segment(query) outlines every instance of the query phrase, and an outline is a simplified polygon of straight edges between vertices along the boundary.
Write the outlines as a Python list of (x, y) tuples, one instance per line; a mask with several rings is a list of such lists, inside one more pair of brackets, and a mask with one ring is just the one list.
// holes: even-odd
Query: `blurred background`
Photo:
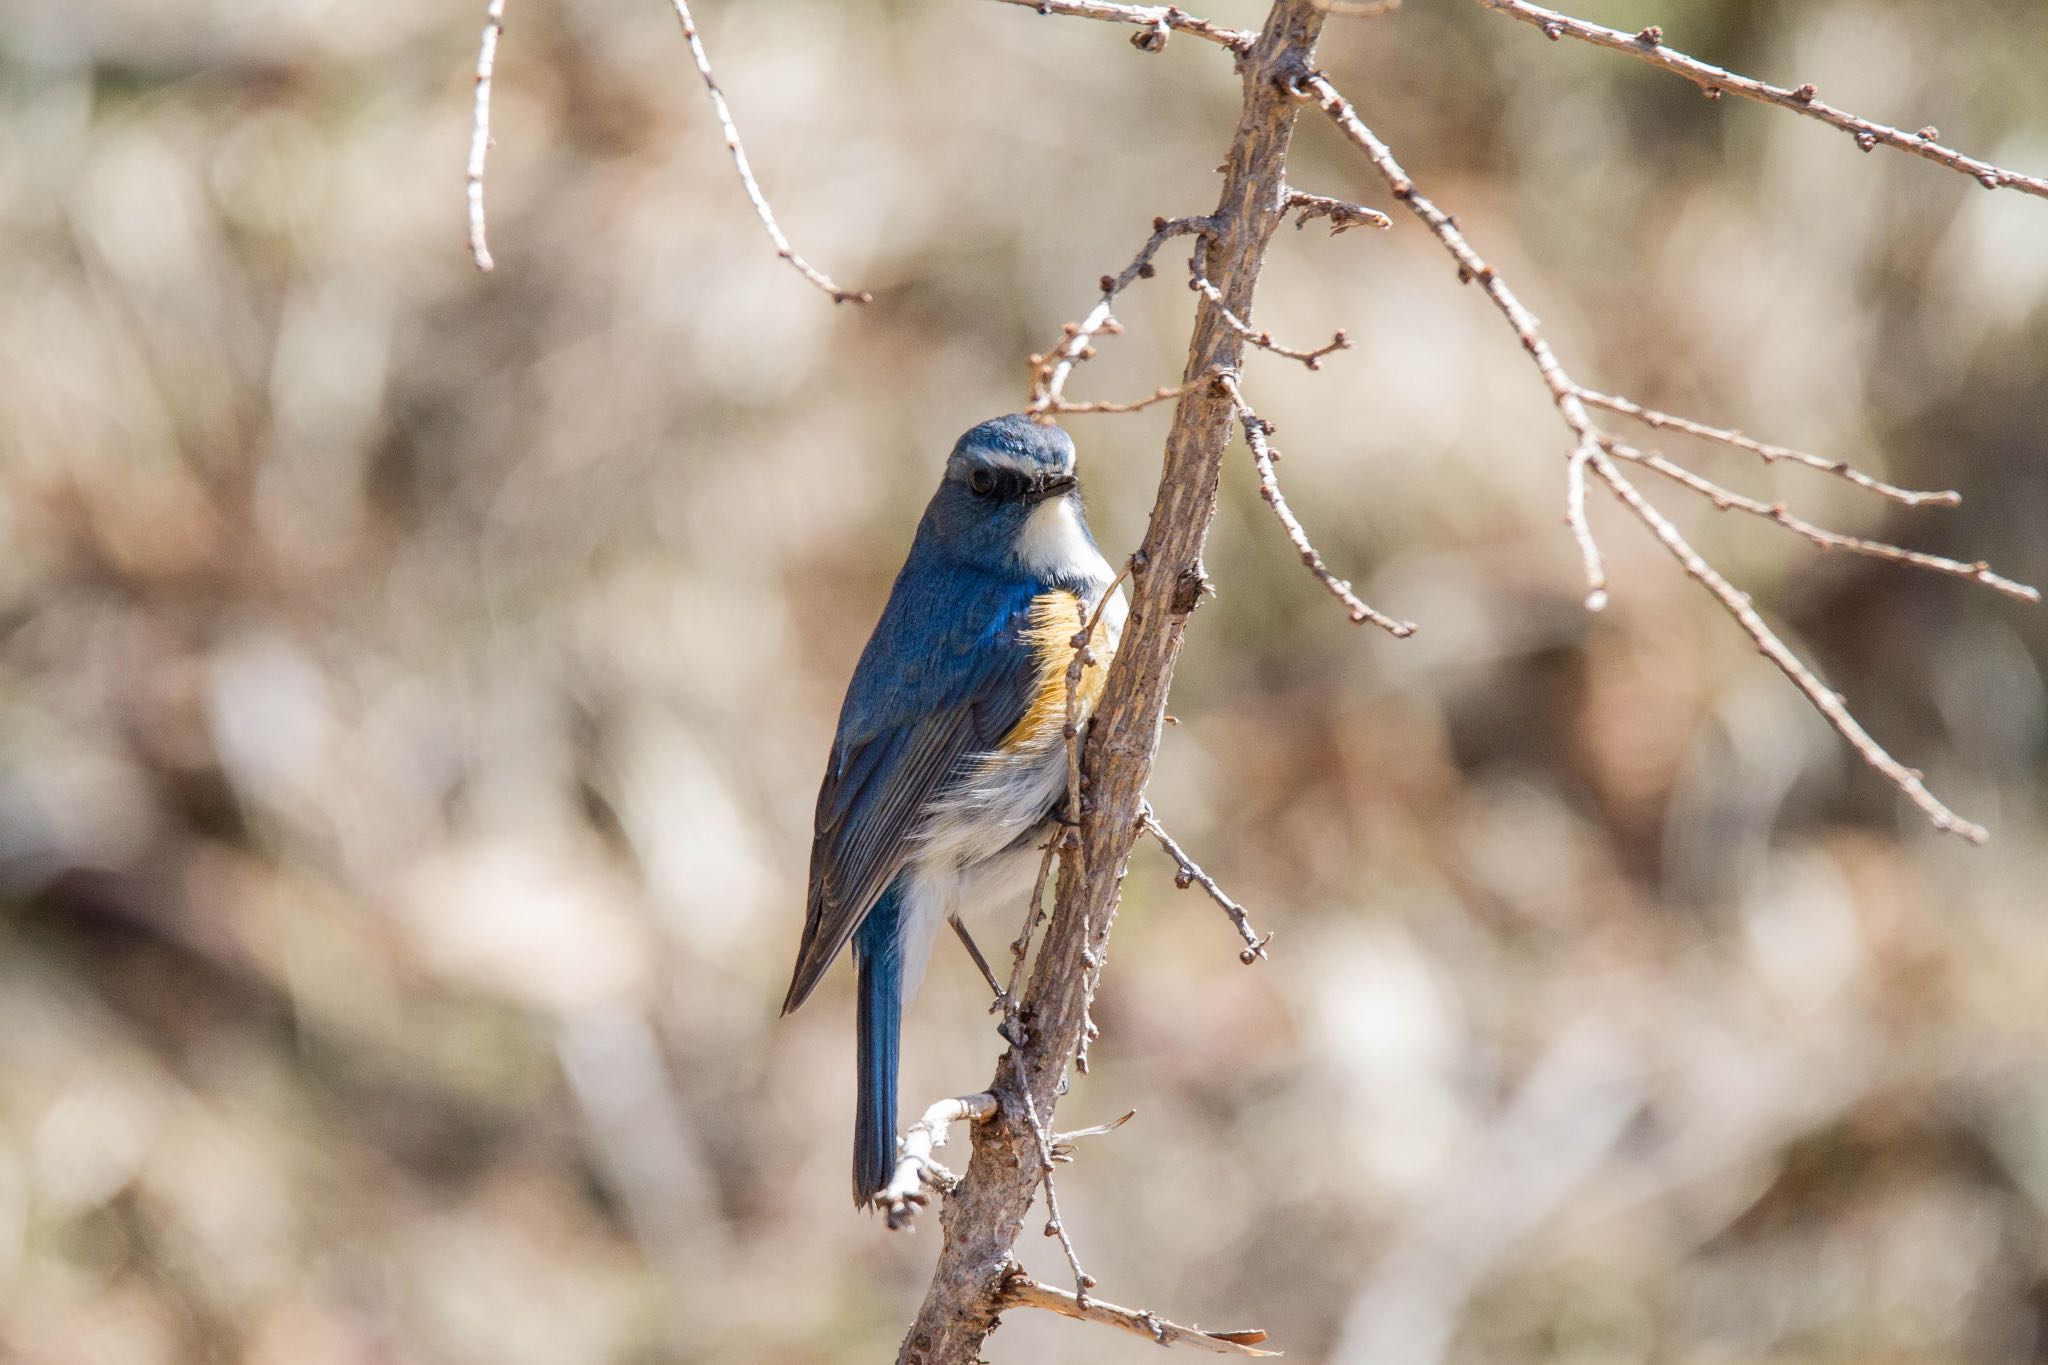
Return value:
[[(930, 1271), (937, 1221), (899, 1237), (847, 1206), (853, 1011), (843, 968), (800, 1016), (776, 1017), (800, 925), (811, 808), (841, 690), (953, 437), (1024, 400), (1026, 366), (1164, 214), (1206, 212), (1238, 99), (1227, 61), (1185, 37), (1146, 57), (1115, 28), (984, 3), (705, 3), (700, 22), (763, 180), (798, 248), (874, 304), (834, 308), (773, 257), (741, 195), (671, 13), (653, 0), (514, 0), (501, 53), (490, 189), (496, 274), (469, 265), (461, 195), (481, 3), (0, 0), (0, 1357), (40, 1365), (878, 1361), (890, 1358)], [(1841, 743), (1639, 528), (1595, 506), (1616, 601), (1590, 618), (1561, 512), (1566, 436), (1508, 331), (1417, 224), (1382, 233), (1283, 232), (1264, 278), (1258, 322), (1308, 345), (1345, 326), (1358, 342), (1318, 373), (1254, 356), (1247, 390), (1278, 427), (1292, 501), (1333, 564), (1422, 631), (1406, 643), (1354, 628), (1292, 558), (1235, 448), (1151, 797), (1169, 826), (1276, 934), (1270, 964), (1241, 967), (1230, 926), (1148, 846), (1134, 856), (1093, 1059), (1059, 1126), (1139, 1114), (1062, 1174), (1067, 1221), (1106, 1298), (1217, 1326), (1259, 1325), (1303, 1361), (2006, 1361), (2048, 1358), (2048, 831), (2044, 616), (1975, 587), (1838, 556), (1652, 487), (1896, 752), (1995, 837), (1985, 850), (1935, 835)], [(1814, 473), (1674, 446), (1706, 473), (1834, 524), (2048, 580), (2048, 206), (1730, 99), (1448, 0), (1412, 0), (1391, 18), (1331, 22), (1327, 69), (1531, 304), (1583, 381), (1965, 496), (1960, 509), (1903, 511)], [(1581, 11), (1902, 125), (2038, 175), (2048, 170), (2048, 7), (1991, 0), (1670, 1)], [(906, 1104), (981, 1088), (999, 1047), (965, 956), (944, 948), (912, 1018)], [(1098, 536), (1118, 560), (1142, 533), (1167, 416), (1074, 417)], [(1178, 379), (1191, 303), (1171, 252), (1071, 394), (1124, 399)], [(987, 1348), (995, 1363), (1151, 1360), (1146, 1342), (1016, 1314)], [(1291, 174), (1307, 190), (1384, 203), (1363, 164), (1309, 116)], [(1031, 1234), (1021, 1254), (1057, 1282), (1057, 1248)], [(1215, 0), (1214, 18), (1255, 26), (1256, 3)]]

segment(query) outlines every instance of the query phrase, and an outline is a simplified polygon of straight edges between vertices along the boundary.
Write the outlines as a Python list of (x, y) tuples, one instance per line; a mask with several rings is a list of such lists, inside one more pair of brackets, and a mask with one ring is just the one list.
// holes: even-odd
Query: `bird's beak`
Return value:
[(1034, 484), (1026, 496), (1028, 503), (1036, 504), (1061, 495), (1077, 487), (1079, 482), (1076, 476), (1070, 474), (1050, 478)]

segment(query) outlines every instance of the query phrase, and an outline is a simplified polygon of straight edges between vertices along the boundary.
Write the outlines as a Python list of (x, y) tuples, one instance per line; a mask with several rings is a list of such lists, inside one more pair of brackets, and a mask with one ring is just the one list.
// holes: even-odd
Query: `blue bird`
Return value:
[(858, 972), (858, 1069), (852, 1193), (863, 1208), (890, 1179), (896, 1159), (897, 1081), (902, 1010), (921, 981), (940, 924), (998, 904), (1025, 906), (1042, 846), (1065, 800), (1067, 684), (1074, 639), (1092, 618), (1098, 624), (1077, 697), (1082, 719), (1093, 704), (1126, 613), (1121, 593), (1102, 603), (1115, 579), (1085, 524), (1072, 444), (1065, 431), (1015, 415), (983, 422), (958, 439), (846, 694), (817, 807), (804, 932), (783, 1013), (800, 1007), (850, 940)]

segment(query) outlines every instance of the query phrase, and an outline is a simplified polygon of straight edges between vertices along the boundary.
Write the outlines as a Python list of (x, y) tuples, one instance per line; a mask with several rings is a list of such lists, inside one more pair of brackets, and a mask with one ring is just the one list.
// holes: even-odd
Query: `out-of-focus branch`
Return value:
[[(1316, 73), (1302, 83), (1346, 137), (1359, 147), (1399, 200), (1421, 219), (1458, 263), (1461, 279), (1478, 281), (1515, 332), (1546, 385), (1559, 412), (1575, 437), (1572, 459), (1580, 481), (1587, 467), (1644, 524), (1685, 570), (1720, 602), (1765, 656), (1774, 663), (1870, 766), (1916, 805), (1936, 828), (1981, 844), (1988, 836), (1984, 828), (1957, 815), (1927, 789), (1921, 773), (1900, 763), (1867, 732), (1834, 690), (1819, 680), (1752, 607), (1748, 595), (1733, 587), (1622, 474), (1608, 454), (1614, 439), (1592, 422), (1585, 390), (1564, 370), (1533, 316), (1498, 273), (1477, 254), (1452, 218), (1422, 194), (1388, 148), (1326, 78)], [(1973, 567), (1966, 575), (1987, 582)]]
[(1965, 154), (1938, 142), (1938, 130), (1928, 126), (1912, 133), (1854, 115), (1820, 100), (1812, 83), (1786, 89), (1715, 66), (1665, 46), (1661, 29), (1653, 25), (1631, 34), (1569, 16), (1524, 0), (1478, 0), (1482, 5), (1538, 28), (1553, 41), (1569, 37), (1626, 54), (1687, 79), (1713, 99), (1725, 92), (1789, 110), (1847, 132), (1866, 153), (1882, 143), (1972, 177), (1988, 188), (2010, 188), (2048, 198), (2048, 180), (2019, 174)]
[[(746, 156), (734, 119), (714, 73), (687, 0), (670, 0), (697, 70), (704, 84), (743, 188), (779, 257), (836, 303), (872, 301), (868, 291), (844, 289), (798, 254), (781, 228)], [(495, 266), (487, 246), (484, 192), (486, 155), (492, 141), (489, 130), (491, 87), (499, 38), (502, 34), (505, 0), (489, 0), (477, 65), (474, 119), (466, 176), (470, 249), (477, 268), (486, 272)]]
[(1134, 26), (1149, 32), (1133, 36), (1133, 44), (1145, 50), (1157, 50), (1163, 41), (1143, 41), (1153, 34), (1183, 32), (1241, 54), (1249, 51), (1256, 35), (1248, 31), (1230, 28), (1190, 14), (1174, 5), (1152, 6), (1113, 3), (1109, 0), (1000, 0), (1004, 2), (1030, 8), (1041, 14), (1086, 18)]
[(1084, 1299), (1033, 1280), (1016, 1268), (1001, 1283), (998, 1296), (1000, 1309), (1033, 1308), (1055, 1312), (1068, 1317), (1115, 1327), (1165, 1346), (1184, 1346), (1213, 1354), (1247, 1357), (1273, 1357), (1280, 1353), (1256, 1349), (1268, 1336), (1258, 1329), (1212, 1332), (1173, 1323), (1150, 1311), (1132, 1309), (1090, 1298)]
[(780, 258), (791, 264), (803, 277), (837, 303), (872, 301), (868, 291), (843, 289), (795, 251), (779, 225), (747, 159), (736, 126), (717, 80), (686, 0), (671, 0), (695, 65), (705, 85), (744, 190)]
[(1974, 581), (2017, 600), (2036, 604), (2042, 599), (2039, 590), (1998, 574), (1984, 561), (1966, 563), (1866, 538), (1834, 532), (1794, 515), (1783, 502), (1767, 503), (1730, 490), (1653, 451), (1645, 451), (1620, 441), (1608, 441), (1604, 448), (1611, 454), (1652, 470), (1710, 500), (1719, 511), (1737, 510), (1769, 520), (1807, 539), (1822, 549), (1836, 549)]
[(466, 172), (469, 244), (474, 263), (479, 271), (490, 271), (495, 267), (487, 242), (484, 197), (485, 169), (488, 150), (492, 142), (489, 127), (492, 85), (498, 41), (502, 33), (506, 0), (489, 0), (476, 66), (473, 127)]
[(1757, 441), (1733, 430), (1715, 427), (1645, 407), (1629, 399), (1581, 388), (1578, 395), (1586, 405), (1610, 411), (1658, 430), (1673, 430), (1710, 442), (1757, 454), (1767, 465), (1782, 460), (1797, 463), (1833, 475), (1907, 507), (1959, 505), (1962, 496), (1954, 490), (1909, 490), (1873, 477), (1845, 463), (1787, 447)]
[[(1083, 748), (1078, 846), (1062, 866), (1056, 897), (1020, 1006), (1029, 1041), (1004, 1053), (992, 1091), (1000, 1105), (995, 1116), (974, 1129), (974, 1156), (942, 1212), (945, 1240), (929, 1290), (898, 1356), (899, 1365), (969, 1365), (1005, 1306), (1014, 1246), (1039, 1179), (1036, 1123), (1049, 1118), (1087, 1024), (1087, 991), (1109, 936), (1188, 617), (1202, 600), (1205, 583), (1201, 561), (1235, 413), (1227, 390), (1213, 381), (1194, 384), (1178, 397), (1148, 533), (1132, 560), (1133, 603)], [(1299, 107), (1296, 89), (1309, 70), (1325, 15), (1316, 0), (1275, 0), (1258, 38), (1238, 53), (1243, 109), (1223, 164), (1218, 205), (1205, 223), (1202, 272), (1221, 298), (1198, 297), (1183, 381), (1238, 373), (1246, 343), (1223, 313), (1248, 321), (1265, 251), (1283, 216), (1286, 159)], [(1104, 7), (1068, 0), (1069, 11), (1099, 18)]]

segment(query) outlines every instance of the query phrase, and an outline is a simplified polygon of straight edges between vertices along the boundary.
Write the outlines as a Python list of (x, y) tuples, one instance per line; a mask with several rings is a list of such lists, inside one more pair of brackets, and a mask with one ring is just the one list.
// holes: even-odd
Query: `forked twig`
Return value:
[(1730, 490), (1653, 451), (1645, 451), (1624, 442), (1609, 440), (1603, 446), (1609, 453), (1653, 471), (1710, 500), (1719, 511), (1737, 510), (1769, 520), (1803, 537), (1822, 549), (1835, 549), (1974, 581), (2017, 600), (2036, 604), (2042, 599), (2038, 589), (1997, 574), (1983, 561), (1967, 563), (1874, 540), (1833, 532), (1791, 513), (1783, 502), (1767, 503)]
[(1584, 390), (1564, 370), (1532, 315), (1497, 272), (1480, 257), (1448, 215), (1421, 193), (1387, 147), (1326, 78), (1314, 73), (1300, 82), (1349, 140), (1359, 147), (1399, 200), (1424, 222), (1459, 265), (1461, 277), (1478, 281), (1515, 332), (1575, 437), (1574, 456), (1592, 444), (1584, 463), (1651, 532), (1684, 569), (1722, 604), (1763, 654), (1775, 664), (1869, 765), (1916, 805), (1936, 828), (1981, 844), (1988, 836), (1982, 827), (1957, 815), (1927, 789), (1921, 773), (1898, 762), (1853, 718), (1840, 695), (1822, 683), (1756, 612), (1747, 595), (1734, 588), (1614, 466), (1606, 447), (1612, 439), (1591, 421)]
[(1071, 1294), (1028, 1278), (1020, 1268), (1013, 1268), (997, 1292), (1000, 1309), (1029, 1308), (1048, 1310), (1068, 1317), (1115, 1327), (1165, 1346), (1184, 1346), (1214, 1354), (1248, 1357), (1274, 1357), (1280, 1353), (1258, 1349), (1268, 1335), (1259, 1329), (1213, 1332), (1171, 1322), (1154, 1313)]
[(1757, 441), (1734, 430), (1711, 426), (1648, 408), (1622, 397), (1580, 388), (1577, 395), (1588, 406), (1601, 408), (1659, 430), (1670, 430), (1758, 455), (1768, 465), (1782, 460), (1797, 463), (1841, 478), (1868, 491), (1908, 507), (1959, 505), (1962, 496), (1955, 490), (1910, 490), (1875, 478), (1847, 464), (1793, 448)]
[(1062, 395), (1067, 380), (1077, 362), (1093, 357), (1092, 340), (1098, 334), (1117, 328), (1111, 311), (1115, 298), (1137, 280), (1157, 275), (1151, 260), (1169, 239), (1202, 231), (1208, 220), (1194, 217), (1168, 218), (1154, 218), (1152, 234), (1120, 274), (1102, 276), (1099, 284), (1101, 299), (1080, 322), (1064, 324), (1062, 342), (1042, 354), (1031, 355), (1032, 397), (1026, 411), (1036, 414), (1077, 410), (1076, 405), (1066, 405)]
[(996, 1114), (998, 1103), (994, 1095), (986, 1092), (942, 1100), (930, 1106), (902, 1137), (897, 1165), (890, 1181), (875, 1196), (875, 1205), (884, 1213), (889, 1229), (907, 1228), (928, 1201), (925, 1191), (928, 1187), (943, 1191), (951, 1186), (954, 1178), (933, 1159), (934, 1150), (946, 1144), (949, 1125), (959, 1121), (984, 1122)]
[(1523, 0), (1478, 0), (1482, 5), (1538, 28), (1554, 41), (1566, 36), (1626, 54), (1687, 79), (1713, 99), (1725, 92), (1786, 109), (1849, 133), (1864, 152), (1883, 144), (1970, 176), (1988, 188), (2010, 188), (2048, 198), (2048, 179), (2026, 176), (1964, 154), (1938, 142), (1938, 131), (1930, 126), (1911, 133), (1852, 114), (1821, 100), (1811, 83), (1788, 89), (1734, 73), (1665, 46), (1661, 29), (1653, 25), (1631, 34), (1569, 16)]

